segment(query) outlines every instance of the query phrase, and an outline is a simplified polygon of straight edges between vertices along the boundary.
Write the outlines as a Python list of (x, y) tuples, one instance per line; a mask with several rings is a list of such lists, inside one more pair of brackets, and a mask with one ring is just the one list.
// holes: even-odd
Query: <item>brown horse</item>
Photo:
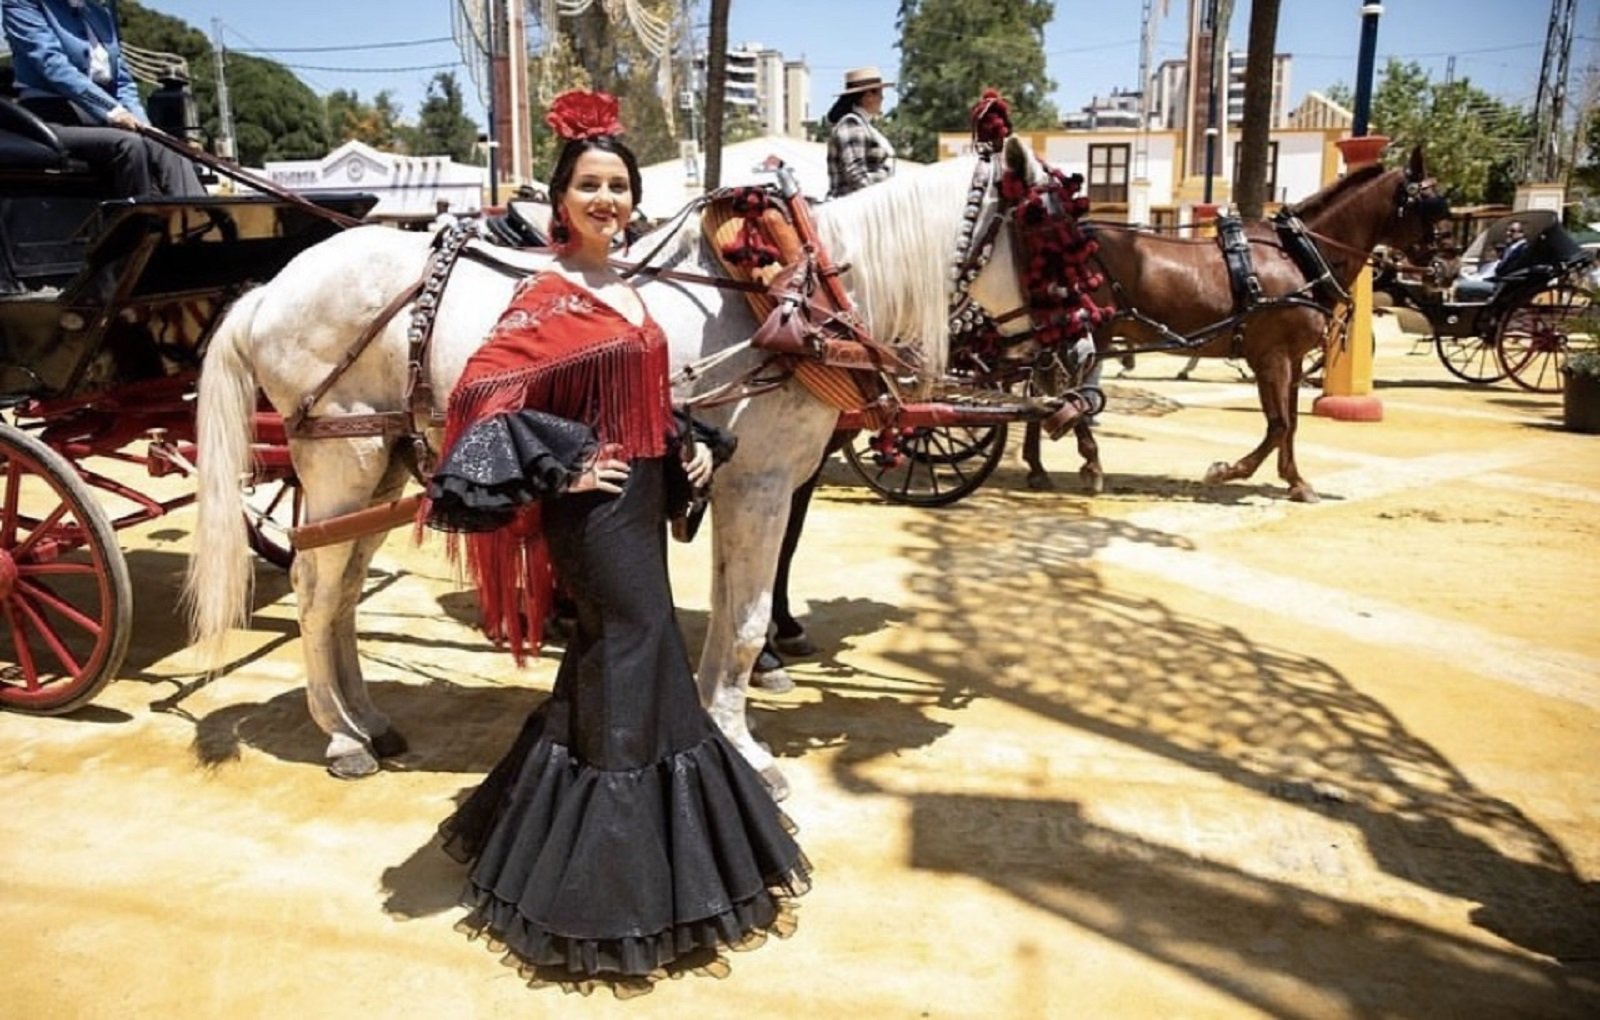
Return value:
[[(1104, 283), (1094, 296), (1098, 303), (1116, 305), (1115, 315), (1095, 329), (1096, 348), (1102, 354), (1174, 349), (1209, 357), (1244, 357), (1255, 375), (1267, 428), (1262, 442), (1237, 463), (1214, 462), (1204, 479), (1212, 484), (1250, 477), (1272, 450), (1278, 450), (1278, 471), (1294, 501), (1315, 501), (1318, 496), (1296, 467), (1293, 442), (1297, 423), (1297, 396), (1304, 354), (1323, 342), (1336, 308), (1379, 243), (1406, 250), (1416, 264), (1427, 264), (1448, 208), (1426, 177), (1419, 147), (1404, 170), (1369, 166), (1354, 171), (1270, 221), (1246, 221), (1245, 230), (1262, 299), (1247, 311), (1236, 300), (1223, 252), (1215, 238), (1182, 239), (1114, 224), (1093, 224)], [(1080, 419), (1075, 428), (1084, 481), (1094, 493), (1103, 488), (1103, 474), (1089, 419)], [(1039, 461), (1039, 425), (1028, 426), (1024, 447), (1030, 485), (1048, 488), (1050, 479)]]

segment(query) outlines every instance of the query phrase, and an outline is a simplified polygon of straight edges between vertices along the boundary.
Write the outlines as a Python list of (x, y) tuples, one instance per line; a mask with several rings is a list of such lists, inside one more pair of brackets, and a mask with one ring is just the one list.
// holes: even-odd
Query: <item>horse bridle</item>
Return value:
[(1427, 229), (1424, 240), (1408, 248), (1406, 254), (1415, 264), (1424, 265), (1439, 251), (1442, 242), (1449, 238), (1450, 232), (1446, 224), (1450, 216), (1449, 201), (1437, 193), (1435, 178), (1429, 177), (1419, 180), (1413, 179), (1408, 169), (1406, 177), (1396, 192), (1397, 214), (1401, 218), (1413, 212), (1422, 220)]
[[(996, 159), (997, 147), (980, 143), (949, 275), (949, 326), (952, 343), (965, 339), (962, 353), (986, 373), (994, 369), (984, 359), (999, 348), (1039, 341), (1041, 362), (1035, 366), (1058, 369), (1077, 382), (1092, 369), (1093, 355), (1066, 341), (1086, 335), (1094, 323), (1084, 307), (1070, 307), (1063, 300), (1068, 292), (1066, 281), (1052, 281), (1050, 304), (1039, 301), (1028, 283), (1032, 257), (1030, 232), (1042, 232), (1078, 220), (1071, 206), (1076, 182), (1047, 166), (1048, 181), (1033, 186), (1000, 167)], [(992, 313), (971, 299), (970, 288), (991, 261), (1000, 230), (1011, 231), (1011, 262), (1024, 302), (1006, 312)], [(1019, 206), (1032, 200), (1041, 214), (1030, 227), (1019, 223)], [(1005, 325), (1026, 317), (1027, 327), (1012, 333), (1002, 332)], [(1079, 287), (1081, 300), (1088, 297)]]

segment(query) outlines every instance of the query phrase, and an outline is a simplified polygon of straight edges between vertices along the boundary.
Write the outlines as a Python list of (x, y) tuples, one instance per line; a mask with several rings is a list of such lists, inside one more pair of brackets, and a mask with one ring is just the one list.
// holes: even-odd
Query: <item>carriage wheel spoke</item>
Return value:
[(98, 639), (103, 629), (101, 622), (87, 616), (44, 585), (25, 581), (19, 579), (16, 592), (30, 601), (53, 610), (80, 628)]
[(66, 514), (69, 509), (68, 505), (64, 500), (54, 508), (46, 518), (32, 527), (28, 536), (13, 550), (12, 555), (15, 559), (23, 559), (40, 540), (55, 527)]
[(58, 576), (73, 575), (97, 575), (98, 571), (92, 563), (58, 562), (46, 563), (18, 564), (18, 573), (22, 577), (52, 575)]
[(15, 600), (7, 600), (4, 605), (6, 619), (16, 650), (24, 687), (31, 692), (39, 690), (40, 686), (38, 673), (24, 629), (22, 620), (14, 606)]
[(0, 546), (9, 546), (14, 542), (20, 517), (19, 507), (22, 467), (18, 461), (12, 460), (5, 464), (5, 498), (4, 507), (0, 509)]
[(34, 607), (24, 600), (16, 600), (15, 604), (43, 639), (46, 645), (54, 654), (56, 658), (66, 670), (67, 675), (77, 678), (82, 672), (82, 666), (73, 655), (50, 624)]

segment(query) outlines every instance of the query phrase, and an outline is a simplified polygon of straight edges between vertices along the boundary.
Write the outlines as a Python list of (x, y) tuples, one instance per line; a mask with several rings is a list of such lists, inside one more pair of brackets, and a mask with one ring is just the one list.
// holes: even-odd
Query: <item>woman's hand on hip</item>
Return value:
[(621, 449), (617, 444), (608, 444), (587, 461), (583, 470), (570, 481), (566, 491), (573, 493), (596, 491), (615, 495), (621, 493), (630, 473), (629, 463), (616, 458)]

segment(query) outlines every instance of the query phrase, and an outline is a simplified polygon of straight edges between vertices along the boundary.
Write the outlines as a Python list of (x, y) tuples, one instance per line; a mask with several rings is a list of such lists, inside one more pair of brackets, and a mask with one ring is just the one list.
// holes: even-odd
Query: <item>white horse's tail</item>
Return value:
[(220, 658), (225, 632), (247, 621), (254, 570), (244, 519), (243, 481), (251, 469), (250, 452), (257, 395), (255, 374), (247, 353), (252, 325), (265, 290), (257, 287), (235, 302), (212, 337), (203, 363), (198, 390), (197, 427), (198, 470), (197, 519), (183, 597), (193, 639), (206, 659)]

